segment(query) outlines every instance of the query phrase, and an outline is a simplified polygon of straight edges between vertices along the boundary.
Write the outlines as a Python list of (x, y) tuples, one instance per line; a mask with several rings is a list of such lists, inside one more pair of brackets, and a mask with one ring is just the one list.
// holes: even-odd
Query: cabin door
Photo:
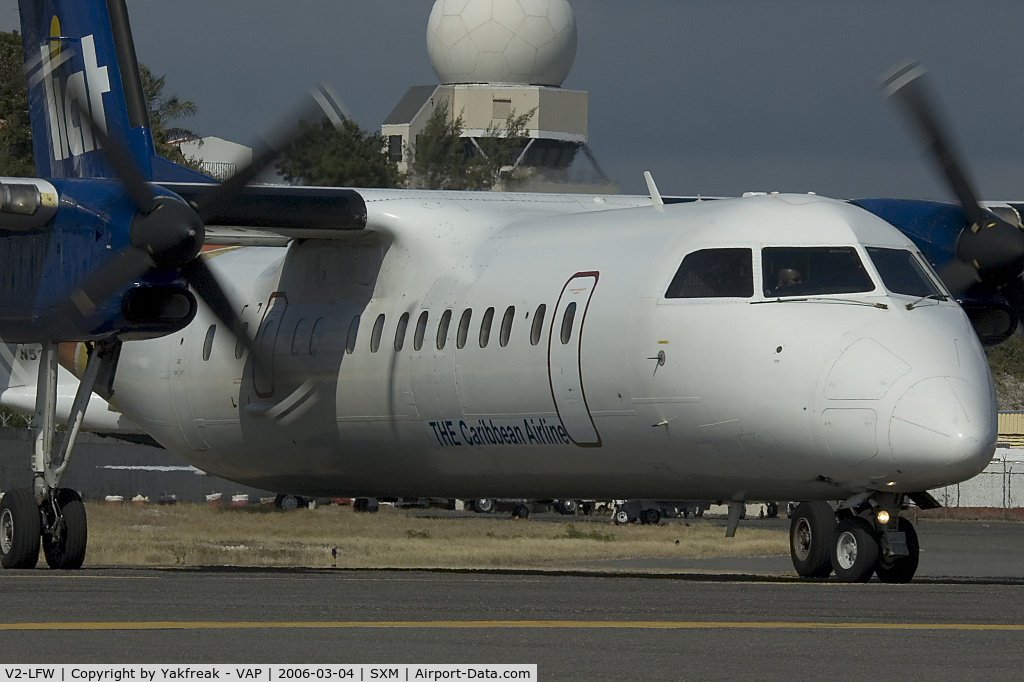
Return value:
[(599, 272), (582, 272), (574, 275), (564, 286), (551, 319), (548, 349), (548, 371), (552, 395), (558, 415), (569, 437), (578, 445), (588, 447), (597, 447), (601, 445), (601, 440), (589, 411), (583, 385), (581, 359), (582, 338), (588, 307), (599, 277)]

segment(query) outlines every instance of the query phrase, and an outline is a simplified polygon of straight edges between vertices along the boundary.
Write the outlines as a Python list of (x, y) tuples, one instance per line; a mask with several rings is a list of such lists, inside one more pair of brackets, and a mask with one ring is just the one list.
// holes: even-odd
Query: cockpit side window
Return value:
[(665, 295), (668, 299), (687, 298), (714, 298), (737, 297), (747, 298), (753, 296), (752, 250), (748, 248), (715, 248), (696, 251), (685, 256)]
[(867, 251), (879, 274), (886, 288), (893, 293), (919, 297), (936, 295), (941, 293), (928, 275), (919, 261), (911, 251), (903, 249), (868, 247)]
[(762, 250), (763, 280), (763, 290), (766, 297), (804, 296), (869, 292), (874, 290), (875, 286), (863, 265), (855, 247), (767, 247)]

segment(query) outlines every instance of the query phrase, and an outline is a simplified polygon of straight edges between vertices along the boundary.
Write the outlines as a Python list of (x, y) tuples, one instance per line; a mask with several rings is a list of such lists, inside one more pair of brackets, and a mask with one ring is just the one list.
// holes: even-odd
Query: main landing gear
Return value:
[(32, 489), (22, 488), (8, 490), (0, 501), (0, 564), (5, 568), (35, 568), (41, 547), (49, 568), (70, 570), (81, 568), (85, 558), (88, 532), (85, 509), (79, 493), (59, 486), (71, 456), (90, 396), (101, 374), (105, 382), (109, 382), (119, 346), (116, 342), (95, 344), (90, 350), (88, 361), (69, 416), (63, 442), (55, 450), (57, 377), (57, 343), (43, 343), (39, 364), (32, 464), (33, 484)]
[(881, 582), (904, 583), (912, 579), (918, 567), (919, 545), (916, 531), (909, 520), (898, 515), (903, 504), (903, 495), (878, 493), (853, 497), (835, 511), (827, 502), (818, 501), (801, 503), (793, 512), (790, 533), (791, 556), (798, 575), (810, 578), (826, 578), (834, 571), (839, 580), (845, 582), (866, 582), (875, 574)]

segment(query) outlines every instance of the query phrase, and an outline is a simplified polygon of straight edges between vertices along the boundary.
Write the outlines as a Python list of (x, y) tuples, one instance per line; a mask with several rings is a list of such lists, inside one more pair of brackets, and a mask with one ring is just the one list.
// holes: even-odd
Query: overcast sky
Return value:
[[(895, 62), (912, 55), (927, 64), (984, 199), (1024, 198), (1024, 3), (1015, 0), (571, 0), (579, 29), (579, 46), (574, 67), (563, 87), (589, 91), (589, 142), (603, 168), (627, 192), (644, 192), (642, 170), (651, 169), (663, 194), (729, 195), (753, 190), (811, 192), (841, 197), (890, 196), (943, 198), (947, 196), (892, 105), (880, 96), (877, 77)], [(166, 77), (167, 90), (199, 104), (199, 115), (185, 124), (203, 135), (215, 135), (247, 144), (316, 81), (327, 80), (337, 88), (361, 126), (376, 130), (409, 86), (437, 82), (426, 54), (425, 27), (433, 0), (127, 0), (140, 61)], [(16, 0), (0, 0), (0, 30), (18, 27)]]

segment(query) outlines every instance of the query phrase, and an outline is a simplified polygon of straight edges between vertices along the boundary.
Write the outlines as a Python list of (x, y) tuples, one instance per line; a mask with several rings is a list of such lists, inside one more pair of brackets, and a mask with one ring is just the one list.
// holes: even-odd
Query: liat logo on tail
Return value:
[[(87, 109), (92, 119), (106, 132), (106, 119), (102, 95), (111, 92), (107, 66), (99, 66), (93, 35), (85, 36), (79, 40), (62, 36), (59, 19), (55, 16), (51, 20), (49, 42), (40, 46), (40, 59), (29, 71), (28, 76), (30, 88), (41, 83), (45, 91), (47, 120), (51, 138), (51, 151), (55, 161), (62, 161), (97, 149), (99, 145), (88, 125), (84, 123), (75, 108)], [(68, 44), (79, 43), (85, 69), (68, 73), (60, 67), (70, 62), (74, 47)]]

